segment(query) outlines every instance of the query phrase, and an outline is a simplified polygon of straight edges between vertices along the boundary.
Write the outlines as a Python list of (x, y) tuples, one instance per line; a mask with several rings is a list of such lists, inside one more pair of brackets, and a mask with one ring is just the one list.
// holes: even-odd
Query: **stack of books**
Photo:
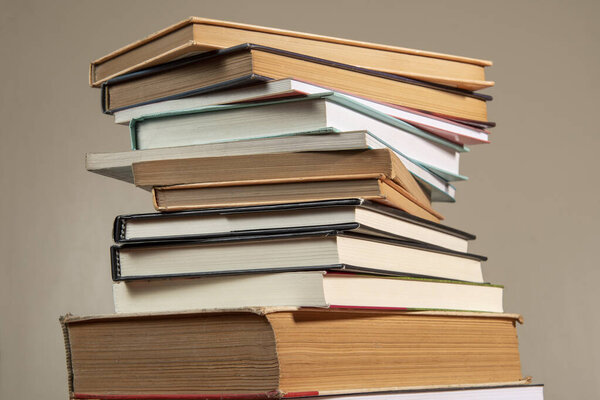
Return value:
[(133, 151), (87, 155), (87, 169), (150, 190), (157, 213), (117, 216), (111, 258), (115, 315), (61, 318), (66, 345), (70, 396), (79, 399), (249, 399), (328, 396), (337, 399), (543, 399), (542, 387), (522, 377), (516, 328), (522, 317), (502, 312), (502, 287), (484, 282), (481, 265), (485, 257), (467, 252), (474, 235), (439, 224), (444, 217), (431, 206), (434, 201), (455, 201), (454, 181), (466, 179), (459, 173), (459, 156), (471, 145), (488, 142), (487, 97), (474, 91), (494, 85), (483, 77), (487, 61), (192, 17), (97, 60), (91, 64), (90, 84), (101, 89), (103, 111), (114, 116), (117, 123), (128, 124)]

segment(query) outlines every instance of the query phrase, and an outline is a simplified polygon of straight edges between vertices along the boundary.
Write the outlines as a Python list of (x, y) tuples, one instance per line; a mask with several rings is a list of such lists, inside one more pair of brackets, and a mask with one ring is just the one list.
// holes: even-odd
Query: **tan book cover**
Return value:
[(375, 201), (404, 211), (416, 216), (435, 222), (440, 222), (444, 217), (431, 208), (425, 208), (415, 202), (412, 196), (404, 189), (393, 181), (383, 176), (374, 176), (340, 180), (339, 177), (332, 177), (328, 180), (298, 180), (290, 179), (282, 181), (245, 181), (197, 184), (152, 187), (154, 207), (159, 211), (181, 211), (206, 208), (234, 207), (316, 201), (357, 198)]
[(412, 200), (424, 208), (431, 208), (430, 194), (425, 192), (394, 153), (388, 149), (324, 152), (305, 152), (261, 154), (219, 157), (201, 157), (135, 162), (132, 166), (135, 184), (142, 187), (165, 186), (184, 184), (216, 183), (230, 181), (268, 181), (303, 180), (350, 179), (360, 176), (364, 177), (384, 175), (404, 189)]
[(245, 44), (177, 61), (172, 64), (164, 64), (140, 74), (132, 74), (108, 81), (102, 86), (103, 110), (109, 112), (147, 103), (171, 99), (270, 80), (292, 78), (379, 102), (394, 104), (456, 118), (477, 121), (487, 121), (486, 101), (491, 100), (490, 96), (414, 80), (399, 76), (356, 67), (327, 60), (255, 44)]
[(79, 399), (160, 398), (166, 399), (195, 396), (210, 398), (274, 398), (392, 390), (407, 388), (470, 386), (526, 382), (522, 379), (516, 328), (521, 316), (510, 314), (439, 312), (409, 312), (396, 310), (280, 308), (178, 313), (127, 314), (92, 317), (65, 316), (61, 320), (65, 337), (70, 395)]
[(125, 73), (160, 64), (192, 54), (230, 47), (245, 43), (254, 43), (375, 70), (396, 74), (415, 79), (471, 90), (476, 90), (491, 86), (495, 83), (485, 80), (484, 67), (493, 65), (489, 61), (405, 48), (271, 28), (196, 17), (191, 17), (152, 34), (143, 39), (128, 45), (92, 62), (90, 68), (90, 85), (99, 86), (102, 82)]

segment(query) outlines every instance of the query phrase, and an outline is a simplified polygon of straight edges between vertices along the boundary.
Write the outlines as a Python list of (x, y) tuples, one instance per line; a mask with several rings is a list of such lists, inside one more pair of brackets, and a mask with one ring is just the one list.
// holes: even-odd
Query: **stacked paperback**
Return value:
[(130, 128), (132, 151), (87, 154), (86, 167), (90, 171), (127, 182), (150, 191), (157, 213), (118, 216), (115, 220), (111, 263), (115, 315), (61, 318), (66, 346), (70, 397), (80, 399), (256, 399), (300, 397), (367, 400), (392, 399), (543, 399), (542, 387), (522, 377), (516, 328), (522, 317), (502, 312), (503, 287), (486, 283), (481, 270), (485, 257), (467, 252), (473, 235), (439, 224), (444, 218), (431, 204), (455, 200), (454, 182), (466, 179), (459, 171), (459, 157), (469, 146), (488, 142), (486, 102), (492, 98), (475, 91), (494, 85), (483, 76), (488, 61), (192, 17), (92, 62), (89, 83), (101, 89), (103, 111)]

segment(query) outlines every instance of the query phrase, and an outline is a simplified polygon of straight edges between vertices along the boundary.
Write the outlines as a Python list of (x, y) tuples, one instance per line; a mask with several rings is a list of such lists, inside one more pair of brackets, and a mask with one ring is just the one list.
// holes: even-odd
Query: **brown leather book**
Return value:
[(427, 387), (462, 387), (496, 384), (522, 383), (516, 324), (520, 319), (519, 315), (464, 312), (409, 312), (397, 310), (339, 309), (305, 309), (283, 308), (165, 314), (126, 314), (95, 317), (65, 317), (61, 318), (66, 346), (70, 398), (87, 399), (139, 399), (212, 398), (261, 399), (308, 396)]
[(383, 176), (336, 180), (298, 180), (291, 179), (276, 182), (270, 181), (253, 181), (194, 184), (154, 187), (152, 191), (155, 209), (159, 211), (181, 211), (207, 208), (278, 204), (341, 199), (358, 198), (375, 201), (404, 211), (415, 216), (439, 223), (444, 218), (441, 214), (429, 208), (425, 208), (415, 202), (412, 196), (404, 189), (393, 181)]
[(233, 181), (238, 182), (261, 181), (275, 182), (292, 180), (313, 180), (350, 179), (358, 177), (375, 177), (383, 175), (392, 180), (406, 191), (409, 198), (422, 207), (431, 209), (430, 194), (425, 192), (394, 153), (388, 149), (323, 152), (304, 152), (242, 155), (219, 157), (199, 157), (179, 159), (169, 159), (132, 163), (135, 185), (144, 187), (167, 186), (182, 184), (200, 184)]
[(104, 83), (102, 87), (103, 107), (106, 113), (138, 105), (193, 95), (275, 79), (291, 78), (309, 82), (339, 91), (381, 102), (404, 106), (455, 118), (478, 121), (487, 121), (486, 102), (490, 96), (420, 81), (319, 58), (254, 44), (245, 44), (172, 62), (114, 78)]
[(194, 17), (190, 18), (152, 34), (141, 40), (128, 45), (92, 62), (90, 69), (90, 85), (97, 86), (109, 79), (130, 72), (167, 62), (191, 54), (230, 47), (245, 43), (255, 43), (362, 67), (469, 90), (476, 90), (491, 86), (495, 82), (485, 81), (484, 67), (492, 65), (490, 61), (358, 41), (237, 23)]

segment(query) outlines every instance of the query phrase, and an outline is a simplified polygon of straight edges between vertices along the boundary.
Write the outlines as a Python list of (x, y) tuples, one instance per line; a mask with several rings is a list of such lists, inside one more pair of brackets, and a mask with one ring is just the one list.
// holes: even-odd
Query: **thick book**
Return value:
[(492, 86), (493, 82), (485, 81), (484, 68), (493, 64), (489, 61), (418, 50), (330, 37), (306, 33), (195, 17), (191, 17), (187, 19), (113, 52), (92, 62), (90, 68), (90, 85), (97, 86), (108, 79), (125, 73), (160, 64), (192, 54), (225, 48), (245, 43), (255, 43), (304, 54), (308, 54), (347, 64), (355, 65), (421, 80), (444, 84), (471, 90)]
[(63, 316), (61, 320), (65, 340), (70, 398), (83, 399), (177, 399), (186, 398), (209, 399), (267, 399), (433, 387), (460, 387), (527, 382), (522, 378), (516, 326), (521, 317), (513, 314), (448, 312), (421, 312), (332, 309), (257, 309), (250, 310), (190, 312), (186, 313), (124, 314), (89, 317)]
[(378, 148), (389, 148), (403, 157), (426, 168), (450, 181), (466, 179), (459, 174), (459, 155), (469, 149), (446, 140), (398, 119), (351, 100), (349, 98), (331, 93), (323, 93), (298, 98), (229, 105), (209, 106), (196, 109), (143, 116), (132, 120), (130, 126), (132, 149), (143, 149), (160, 148), (271, 137), (302, 132), (320, 132), (324, 130), (348, 131), (359, 130), (367, 130), (376, 140), (371, 146)]
[[(270, 99), (290, 97), (332, 92), (331, 90), (313, 84), (292, 79), (281, 79), (251, 86), (208, 93), (201, 95), (149, 104), (122, 110), (114, 113), (115, 123), (128, 125), (132, 119), (148, 115), (189, 110), (211, 105), (256, 101), (263, 101)], [(397, 106), (376, 102), (363, 98), (333, 91), (338, 96), (345, 96), (352, 100), (375, 110), (402, 120), (450, 141), (462, 145), (471, 145), (489, 143), (488, 131), (480, 128), (471, 126), (405, 107)]]
[(306, 202), (360, 198), (373, 201), (402, 210), (415, 216), (439, 223), (444, 217), (434, 210), (424, 208), (413, 201), (411, 196), (400, 186), (393, 181), (384, 176), (370, 178), (335, 180), (303, 180), (293, 179), (283, 182), (260, 181), (246, 182), (228, 182), (201, 184), (188, 184), (152, 187), (152, 198), (155, 210), (163, 212), (183, 211), (222, 207), (240, 207), (256, 205), (272, 205), (288, 203)]
[[(323, 130), (318, 132), (306, 133), (294, 133), (262, 138), (238, 140), (230, 142), (207, 143), (199, 145), (183, 146), (110, 153), (86, 153), (86, 169), (91, 172), (127, 182), (133, 183), (132, 163), (136, 162), (165, 160), (172, 160), (199, 157), (217, 157), (239, 155), (280, 153), (286, 152), (330, 151), (368, 149), (373, 148), (380, 148), (382, 144), (369, 131), (360, 131), (338, 132), (331, 130)], [(454, 202), (456, 189), (445, 179), (394, 151), (394, 153), (411, 174), (424, 186), (426, 191), (430, 193), (431, 201)]]
[(361, 199), (345, 199), (341, 200), (284, 204), (276, 205), (210, 209), (167, 213), (151, 213), (116, 216), (113, 227), (113, 238), (116, 243), (126, 243), (160, 241), (178, 241), (199, 238), (250, 235), (260, 232), (264, 234), (321, 230), (349, 231), (377, 236), (397, 238), (431, 244), (461, 252), (467, 252), (469, 241), (474, 240), (475, 235), (423, 219), (394, 208)]
[(206, 157), (138, 162), (132, 165), (135, 185), (144, 187), (167, 186), (185, 184), (199, 184), (229, 182), (233, 181), (242, 183), (260, 181), (276, 183), (292, 180), (338, 180), (385, 176), (404, 189), (407, 197), (421, 207), (432, 213), (430, 195), (417, 182), (390, 149), (377, 149), (375, 150), (362, 150), (327, 152), (304, 152), (261, 154), (219, 157)]
[(179, 60), (114, 78), (102, 83), (102, 100), (103, 110), (109, 113), (129, 107), (260, 82), (277, 79), (290, 78), (306, 81), (377, 101), (400, 105), (448, 116), (479, 121), (487, 121), (486, 101), (491, 100), (490, 96), (420, 81), (331, 61), (254, 44), (247, 44)]
[(340, 231), (325, 230), (321, 231), (297, 232), (293, 230), (287, 233), (245, 235), (208, 238), (176, 242), (172, 241), (115, 245), (111, 247), (112, 277), (114, 281), (180, 277), (189, 277), (226, 274), (257, 273), (316, 270), (332, 270), (427, 277), (483, 283), (481, 264), (487, 257), (454, 251), (428, 244)]
[(279, 307), (284, 306), (337, 308), (424, 309), (496, 312), (503, 312), (502, 299), (503, 287), (496, 285), (407, 277), (389, 277), (359, 274), (318, 271), (304, 272), (288, 272), (265, 274), (234, 275), (185, 279), (164, 279), (148, 281), (113, 282), (114, 305), (116, 313), (177, 312), (198, 309), (228, 309), (250, 307)]

